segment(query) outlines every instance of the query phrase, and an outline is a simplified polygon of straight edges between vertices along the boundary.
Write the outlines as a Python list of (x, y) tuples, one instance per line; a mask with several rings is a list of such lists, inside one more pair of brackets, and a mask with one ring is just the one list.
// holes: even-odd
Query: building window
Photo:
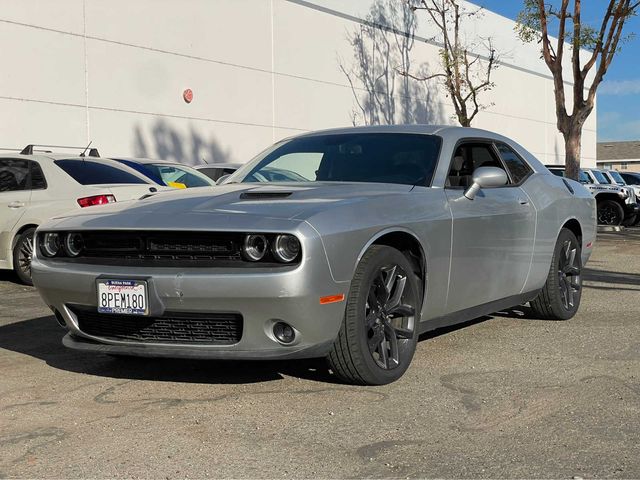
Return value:
[(624, 170), (628, 169), (628, 163), (626, 162), (621, 162), (620, 167), (623, 171)]

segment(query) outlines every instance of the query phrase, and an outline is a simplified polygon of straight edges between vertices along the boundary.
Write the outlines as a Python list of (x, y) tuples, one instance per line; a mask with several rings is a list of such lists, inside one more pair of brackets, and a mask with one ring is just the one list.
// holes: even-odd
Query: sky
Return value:
[[(616, 55), (598, 91), (597, 103), (598, 141), (609, 141), (640, 140), (640, 15), (629, 20), (624, 28), (627, 33), (636, 33), (637, 37), (624, 45), (622, 51)], [(509, 18), (515, 19), (522, 6), (522, 2), (518, 0), (471, 0), (476, 4), (481, 5), (487, 9)], [(608, 0), (587, 0), (582, 3), (582, 19), (599, 28)]]

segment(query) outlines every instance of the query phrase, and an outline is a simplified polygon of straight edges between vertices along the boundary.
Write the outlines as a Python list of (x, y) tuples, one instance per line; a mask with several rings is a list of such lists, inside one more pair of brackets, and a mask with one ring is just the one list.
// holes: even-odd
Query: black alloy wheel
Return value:
[(558, 237), (552, 258), (550, 268), (545, 285), (534, 300), (529, 303), (536, 318), (555, 320), (567, 320), (573, 317), (577, 312), (580, 304), (582, 289), (582, 271), (581, 247), (580, 242), (573, 232), (563, 227)]
[(612, 226), (617, 226), (621, 225), (624, 219), (624, 209), (620, 204), (613, 200), (605, 200), (598, 203), (597, 210), (598, 224)]
[(369, 351), (377, 365), (383, 369), (391, 369), (396, 368), (407, 358), (407, 341), (413, 339), (415, 328), (415, 301), (411, 292), (406, 289), (407, 278), (408, 274), (399, 265), (389, 265), (380, 268), (370, 286), (365, 309), (365, 319)]
[(358, 265), (351, 284), (343, 321), (337, 337), (327, 358), (331, 369), (337, 377), (349, 383), (365, 385), (379, 385), (393, 382), (402, 376), (411, 362), (417, 344), (419, 315), (422, 304), (423, 287), (416, 273), (417, 267), (401, 252), (391, 247), (374, 244), (363, 256)]
[(582, 286), (581, 275), (581, 271), (579, 267), (578, 250), (579, 247), (573, 243), (571, 239), (568, 239), (563, 242), (558, 264), (558, 281), (561, 299), (564, 307), (567, 311), (573, 310), (576, 305), (576, 301), (579, 297)]

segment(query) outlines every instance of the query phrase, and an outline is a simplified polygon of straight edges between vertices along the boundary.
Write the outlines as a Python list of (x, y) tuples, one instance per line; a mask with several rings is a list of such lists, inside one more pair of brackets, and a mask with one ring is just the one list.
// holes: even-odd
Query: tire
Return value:
[(619, 203), (613, 200), (603, 200), (597, 203), (597, 210), (598, 224), (603, 225), (617, 226), (621, 225), (624, 219), (624, 209)]
[(392, 247), (374, 245), (368, 249), (357, 266), (348, 296), (345, 314), (339, 333), (327, 358), (330, 368), (336, 376), (347, 383), (363, 385), (380, 385), (390, 383), (400, 378), (408, 368), (416, 348), (418, 333), (417, 329), (422, 296), (420, 282), (406, 256)]
[(548, 276), (545, 285), (538, 295), (530, 304), (535, 316), (542, 319), (557, 320), (567, 320), (573, 317), (579, 308), (582, 290), (581, 261), (581, 247), (575, 235), (570, 230), (563, 228), (558, 237), (554, 251)]
[(31, 261), (33, 250), (33, 239), (35, 231), (35, 228), (29, 228), (20, 234), (17, 239), (13, 252), (13, 264), (14, 270), (20, 282), (26, 285), (33, 285), (31, 278)]

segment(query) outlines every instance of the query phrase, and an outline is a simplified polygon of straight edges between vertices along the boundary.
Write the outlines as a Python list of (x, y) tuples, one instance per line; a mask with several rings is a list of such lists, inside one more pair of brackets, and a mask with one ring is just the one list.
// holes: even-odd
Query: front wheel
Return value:
[(581, 298), (582, 282), (581, 269), (582, 269), (580, 244), (574, 233), (564, 227), (559, 234), (552, 258), (551, 265), (545, 285), (536, 298), (529, 303), (535, 315), (539, 318), (557, 320), (566, 320), (572, 318), (578, 310)]
[(598, 224), (604, 225), (615, 226), (621, 225), (624, 219), (624, 209), (619, 203), (613, 200), (604, 200), (597, 203), (597, 212)]
[(14, 270), (20, 281), (24, 284), (29, 285), (33, 285), (31, 278), (31, 264), (33, 252), (33, 248), (35, 228), (30, 228), (19, 234), (13, 253), (13, 260)]
[(336, 376), (349, 383), (367, 385), (378, 385), (390, 383), (401, 377), (407, 369), (415, 351), (418, 333), (417, 328), (421, 302), (420, 283), (409, 261), (400, 251), (387, 246), (373, 245), (364, 255), (357, 267), (348, 296), (345, 315), (339, 333), (327, 358), (330, 367)]

